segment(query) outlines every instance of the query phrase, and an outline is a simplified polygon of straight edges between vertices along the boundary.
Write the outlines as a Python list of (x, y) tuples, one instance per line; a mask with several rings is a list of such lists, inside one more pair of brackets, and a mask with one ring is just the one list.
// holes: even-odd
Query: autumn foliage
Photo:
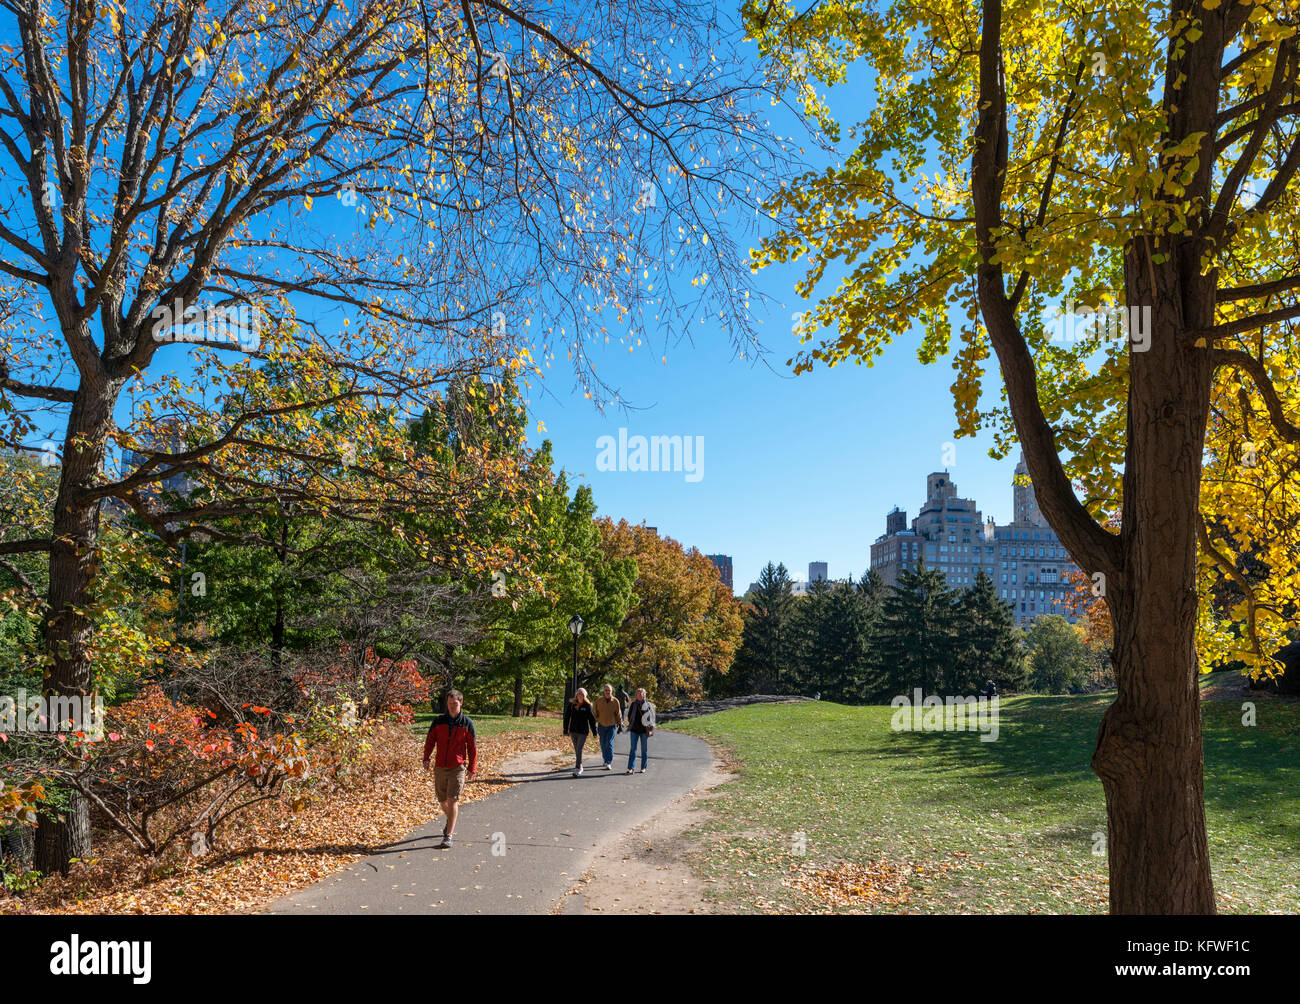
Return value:
[(391, 716), (400, 722), (411, 722), (412, 705), (429, 700), (432, 682), (420, 673), (415, 659), (396, 660), (377, 656), (372, 649), (367, 651), (359, 673), (341, 661), (323, 669), (305, 668), (294, 675), (295, 683), (304, 699), (310, 706), (318, 707), (324, 704), (339, 705), (352, 720)]
[(1075, 570), (1066, 577), (1073, 589), (1065, 595), (1064, 602), (1069, 618), (1082, 627), (1086, 641), (1093, 643), (1109, 644), (1112, 636), (1112, 627), (1109, 611), (1103, 598), (1095, 592), (1095, 588), (1090, 578), (1083, 571)]
[(723, 584), (713, 563), (695, 548), (688, 548), (648, 527), (605, 519), (599, 521), (602, 549), (608, 559), (633, 557), (637, 568), (633, 604), (619, 628), (613, 647), (597, 663), (604, 678), (646, 688), (652, 699), (694, 699), (702, 696), (705, 673), (727, 673), (744, 632), (740, 606), (729, 588)]
[[(256, 723), (271, 712), (267, 707), (248, 707), (249, 719), (228, 728), (216, 725), (214, 711), (170, 700), (156, 684), (107, 711), (102, 739), (81, 732), (44, 736), (45, 744), (58, 747), (55, 756), (46, 751), (45, 763), (28, 773), (28, 782), (35, 776), (74, 790), (86, 797), (106, 823), (128, 836), (141, 853), (159, 855), (179, 839), (210, 847), (220, 827), (236, 813), (259, 801), (278, 797), (287, 781), (308, 779), (312, 772), (311, 756), (301, 737), (292, 733), (274, 733)], [(10, 768), (21, 773), (22, 761)]]

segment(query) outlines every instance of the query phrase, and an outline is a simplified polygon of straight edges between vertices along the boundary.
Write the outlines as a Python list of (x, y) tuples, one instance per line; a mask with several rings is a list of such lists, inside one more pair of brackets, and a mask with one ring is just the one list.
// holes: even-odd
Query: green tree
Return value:
[(992, 680), (1000, 692), (1018, 690), (1024, 686), (1026, 669), (1024, 654), (1015, 625), (1011, 604), (1000, 599), (992, 579), (982, 568), (973, 584), (962, 592), (957, 600), (956, 621), (957, 650), (951, 684), (955, 692), (973, 694), (981, 690), (987, 681)]
[(770, 561), (760, 573), (756, 588), (748, 592), (741, 644), (736, 656), (729, 688), (733, 694), (778, 693), (781, 683), (791, 681), (795, 673), (793, 655), (792, 621), (795, 605), (791, 590), (792, 581), (784, 564), (773, 565)]
[(878, 664), (872, 657), (871, 648), (874, 632), (874, 610), (869, 597), (851, 583), (837, 582), (810, 591), (810, 595), (796, 608), (793, 631), (797, 639), (797, 655), (799, 692), (806, 694), (820, 693), (823, 699), (844, 703), (861, 703), (880, 689)]
[(916, 570), (901, 569), (898, 583), (882, 603), (880, 630), (875, 650), (886, 688), (896, 694), (909, 694), (919, 686), (924, 697), (939, 692), (948, 684), (953, 672), (956, 641), (956, 622), (953, 592), (948, 588), (943, 572), (926, 568), (923, 561)]
[[(601, 529), (595, 519), (595, 504), (590, 487), (582, 484), (570, 498), (563, 472), (541, 491), (531, 567), (534, 579), (518, 585), (504, 580), (494, 605), (499, 609), (493, 625), (493, 675), (508, 681), (513, 692), (512, 715), (522, 715), (526, 695), (538, 699), (562, 690), (567, 699), (573, 677), (571, 618), (579, 614), (585, 623), (579, 641), (579, 685), (586, 685), (598, 674), (601, 657), (612, 649), (633, 599), (633, 585), (637, 576), (637, 562), (629, 557), (610, 558), (602, 548)], [(539, 453), (540, 462), (549, 462), (550, 442)]]
[(870, 604), (878, 608), (889, 591), (884, 579), (876, 569), (869, 569), (856, 584), (858, 591), (864, 594)]
[(1026, 643), (1029, 653), (1029, 686), (1036, 691), (1056, 694), (1081, 691), (1085, 688), (1089, 672), (1094, 668), (1095, 660), (1079, 631), (1062, 616), (1052, 614), (1035, 618), (1026, 634)]

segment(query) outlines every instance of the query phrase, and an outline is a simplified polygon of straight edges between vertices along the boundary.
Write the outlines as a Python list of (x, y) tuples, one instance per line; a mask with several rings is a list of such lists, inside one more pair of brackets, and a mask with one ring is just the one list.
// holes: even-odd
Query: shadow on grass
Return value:
[[(998, 740), (984, 743), (976, 731), (950, 732), (891, 731), (885, 712), (859, 745), (842, 744), (808, 751), (824, 757), (871, 757), (897, 762), (901, 782), (913, 770), (928, 802), (968, 804), (974, 797), (987, 807), (1013, 812), (1025, 804), (1025, 795), (1077, 786), (1076, 795), (1104, 810), (1103, 787), (1089, 766), (1101, 717), (1115, 696), (1109, 692), (1086, 698), (1025, 697), (1006, 700), (1000, 708)], [(1240, 833), (1254, 832), (1274, 842), (1279, 834), (1290, 837), (1292, 844), (1300, 843), (1300, 815), (1293, 811), (1300, 802), (1300, 715), (1260, 706), (1257, 726), (1242, 725), (1242, 710), (1231, 702), (1204, 702), (1202, 708), (1206, 809), (1212, 825)], [(976, 790), (962, 784), (936, 785), (948, 773), (965, 775)], [(1076, 839), (1086, 826), (1067, 839)]]

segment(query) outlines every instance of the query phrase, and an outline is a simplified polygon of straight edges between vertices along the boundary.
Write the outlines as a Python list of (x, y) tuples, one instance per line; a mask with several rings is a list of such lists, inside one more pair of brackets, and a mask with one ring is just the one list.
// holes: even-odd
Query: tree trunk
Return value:
[(33, 868), (35, 844), (35, 834), (32, 826), (15, 823), (0, 830), (0, 860), (6, 857), (10, 858), (19, 869), (24, 870)]
[[(45, 671), (43, 693), (47, 696), (89, 696), (93, 683), (91, 652), (93, 626), (90, 613), (98, 556), (99, 502), (85, 501), (82, 494), (102, 478), (106, 438), (115, 388), (108, 385), (82, 386), (70, 410), (64, 447), (59, 489), (55, 503), (49, 569), (49, 599), (45, 635), (49, 663)], [(66, 873), (72, 858), (89, 857), (91, 849), (88, 802), (74, 791), (67, 811), (60, 814), (44, 813), (39, 816), (35, 858), (36, 868), (44, 874)]]
[(69, 792), (69, 807), (60, 819), (52, 815), (39, 816), (34, 859), (34, 868), (45, 876), (57, 872), (67, 874), (72, 860), (89, 857), (92, 847), (91, 840), (89, 803), (79, 792)]
[(278, 673), (282, 665), (286, 629), (283, 594), (287, 559), (287, 517), (281, 517), (279, 545), (275, 550), (278, 565), (274, 588), (274, 614), (270, 632), (271, 665)]
[(514, 697), (512, 713), (512, 717), (518, 718), (522, 716), (523, 710), (523, 677), (522, 670), (516, 673), (514, 681)]
[(1194, 245), (1176, 246), (1172, 262), (1156, 264), (1145, 238), (1130, 245), (1126, 263), (1128, 304), (1152, 304), (1148, 349), (1132, 351), (1123, 500), (1124, 551), (1121, 583), (1107, 584), (1106, 599), (1112, 614), (1117, 698), (1103, 718), (1092, 763), (1103, 784), (1107, 800), (1111, 912), (1119, 914), (1212, 914), (1215, 910), (1203, 801), (1203, 758), (1195, 633), (1197, 606), (1196, 580), (1200, 478), (1212, 372), (1205, 349), (1189, 346), (1185, 331), (1208, 326), (1213, 314), (1213, 287), (1176, 278), (1199, 274)]

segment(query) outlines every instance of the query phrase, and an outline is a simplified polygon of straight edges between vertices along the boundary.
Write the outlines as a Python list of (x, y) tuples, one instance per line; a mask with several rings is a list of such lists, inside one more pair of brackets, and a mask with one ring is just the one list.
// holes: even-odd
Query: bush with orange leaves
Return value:
[(351, 709), (351, 717), (359, 720), (389, 717), (406, 724), (412, 720), (413, 705), (430, 699), (431, 683), (419, 670), (415, 659), (397, 660), (377, 657), (373, 649), (366, 649), (364, 656), (344, 649), (337, 658), (303, 658), (294, 679), (310, 710), (332, 705)]
[(194, 853), (205, 853), (214, 843), (218, 828), (235, 814), (259, 802), (279, 797), (287, 781), (309, 777), (312, 762), (304, 741), (295, 733), (272, 733), (252, 719), (269, 716), (268, 708), (248, 707), (249, 719), (230, 728), (218, 727), (210, 710), (171, 701), (158, 686), (150, 686), (136, 697), (106, 711), (103, 739), (96, 741), (80, 733), (48, 737), (57, 747), (57, 757), (46, 757), (37, 771), (48, 781), (77, 790), (87, 797), (109, 825), (125, 834), (144, 855), (158, 856), (179, 840), (188, 841)]

